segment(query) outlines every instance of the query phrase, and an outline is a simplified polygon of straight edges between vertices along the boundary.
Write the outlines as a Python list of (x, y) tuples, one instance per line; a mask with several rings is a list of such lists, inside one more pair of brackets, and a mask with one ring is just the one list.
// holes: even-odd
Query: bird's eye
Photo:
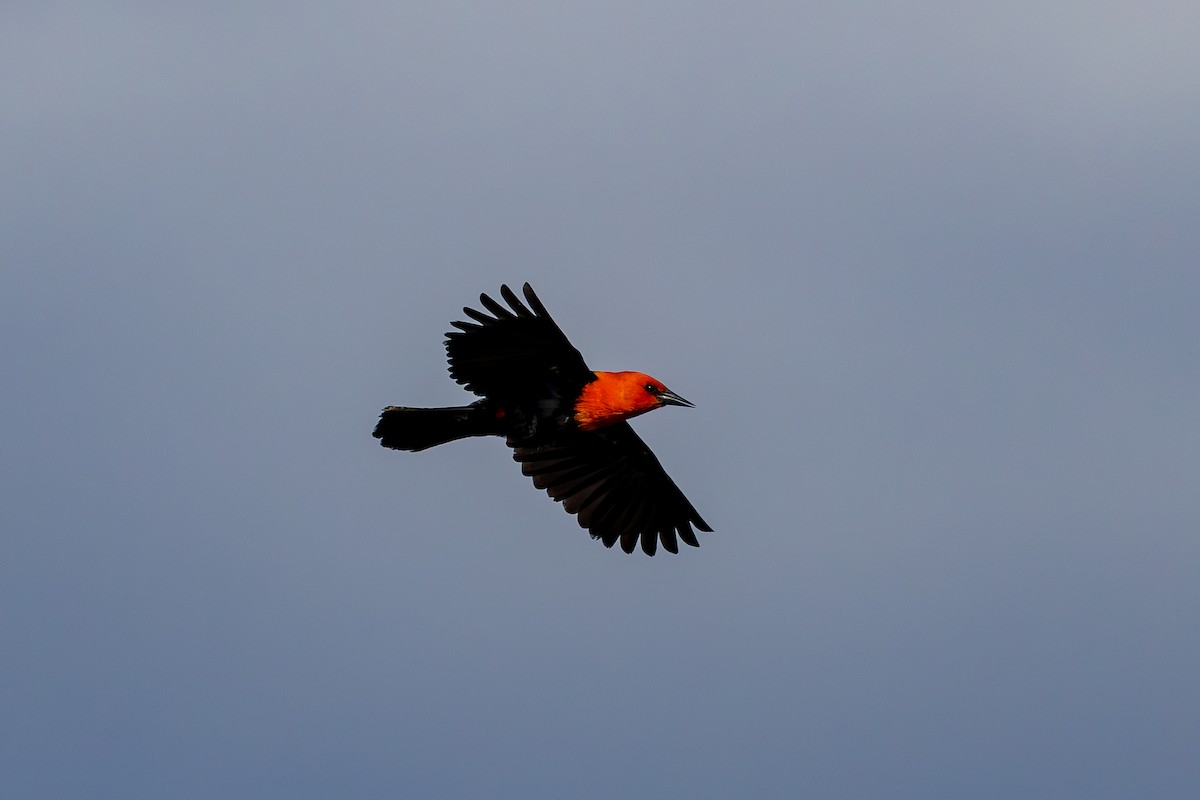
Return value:
[(644, 388), (647, 392), (653, 395), (659, 393), (658, 388), (653, 384), (647, 383)]

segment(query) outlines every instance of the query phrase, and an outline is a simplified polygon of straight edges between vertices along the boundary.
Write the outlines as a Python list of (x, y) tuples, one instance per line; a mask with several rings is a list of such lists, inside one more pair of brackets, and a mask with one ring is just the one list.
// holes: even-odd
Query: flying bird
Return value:
[(505, 284), (499, 292), (507, 307), (483, 293), (479, 301), (487, 313), (467, 307), (462, 310), (473, 322), (454, 321), (445, 341), (451, 378), (482, 399), (466, 406), (445, 408), (385, 407), (373, 434), (384, 447), (415, 452), (470, 436), (504, 436), (524, 474), (578, 519), (579, 525), (610, 548), (617, 543), (630, 554), (640, 541), (642, 551), (653, 557), (659, 543), (669, 552), (678, 553), (678, 541), (699, 547), (694, 529), (711, 533), (711, 529), (663, 469), (659, 461), (626, 420), (666, 405), (693, 406), (654, 378), (639, 372), (604, 372), (591, 370), (546, 310), (528, 282), (522, 287), (526, 304)]

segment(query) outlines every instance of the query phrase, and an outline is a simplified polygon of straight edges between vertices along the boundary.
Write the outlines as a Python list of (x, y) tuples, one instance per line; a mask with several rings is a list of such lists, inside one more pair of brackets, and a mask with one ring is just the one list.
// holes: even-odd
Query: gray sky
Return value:
[[(1168, 798), (1200, 793), (1200, 491), (1200, 56), (1195, 2), (946, 4), (474, 3), (107, 4), (11, 2), (0, 13), (0, 374), (4, 374), (0, 584), (0, 763), (13, 797), (231, 798), (466, 797)], [(716, 532), (676, 558), (606, 551), (523, 477), (500, 441), (470, 440), (416, 455), (382, 450), (369, 435), (382, 405), (452, 405), (471, 399), (446, 376), (441, 334), (481, 292), (529, 280), (593, 368), (646, 370), (698, 405), (658, 412), (634, 424)]]

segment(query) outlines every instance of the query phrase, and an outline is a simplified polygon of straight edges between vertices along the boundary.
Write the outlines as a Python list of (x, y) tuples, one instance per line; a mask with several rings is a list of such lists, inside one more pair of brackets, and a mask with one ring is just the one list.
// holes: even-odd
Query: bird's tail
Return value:
[(471, 406), (442, 408), (414, 408), (389, 406), (383, 410), (373, 434), (386, 447), (399, 450), (418, 451), (465, 437), (496, 434), (501, 433), (494, 414), (476, 404)]

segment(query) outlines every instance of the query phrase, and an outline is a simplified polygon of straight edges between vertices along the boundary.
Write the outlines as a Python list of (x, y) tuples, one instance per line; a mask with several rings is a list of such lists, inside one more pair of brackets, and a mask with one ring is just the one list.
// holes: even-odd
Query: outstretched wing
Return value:
[(537, 388), (551, 386), (573, 397), (587, 383), (595, 378), (577, 349), (573, 347), (537, 297), (527, 282), (523, 287), (527, 307), (507, 285), (501, 287), (501, 296), (512, 309), (506, 307), (485, 294), (481, 294), (480, 303), (491, 315), (465, 306), (464, 313), (475, 322), (451, 322), (458, 331), (447, 332), (446, 345), (451, 376), (475, 394), (497, 399), (524, 398)]
[(667, 552), (678, 553), (678, 539), (693, 547), (699, 546), (693, 527), (706, 532), (712, 530), (666, 473), (650, 449), (626, 422), (592, 431), (566, 431), (552, 443), (530, 446), (514, 445), (514, 459), (522, 464), (522, 472), (556, 501), (561, 501), (568, 512), (577, 515), (579, 524), (610, 548), (619, 541), (626, 554), (633, 551), (640, 537), (642, 550), (648, 555), (654, 556), (659, 539)]

